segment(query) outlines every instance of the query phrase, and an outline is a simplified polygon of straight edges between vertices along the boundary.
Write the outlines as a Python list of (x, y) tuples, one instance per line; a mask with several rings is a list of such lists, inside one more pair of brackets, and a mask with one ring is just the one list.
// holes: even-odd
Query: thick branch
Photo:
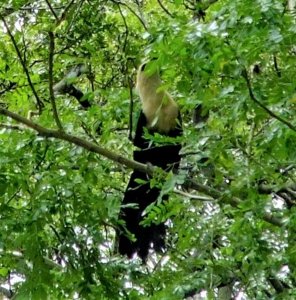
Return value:
[[(2, 107), (0, 107), (0, 114), (5, 115), (17, 121), (38, 132), (41, 136), (49, 138), (55, 138), (66, 141), (81, 147), (87, 150), (101, 155), (113, 161), (126, 166), (126, 167), (137, 170), (141, 172), (144, 172), (152, 176), (156, 168), (152, 166), (143, 164), (126, 158), (79, 137), (68, 134), (62, 131), (45, 128), (25, 118)], [(231, 196), (225, 195), (221, 192), (215, 189), (199, 183), (189, 178), (190, 179), (186, 179), (185, 184), (188, 187), (206, 194), (222, 202), (227, 203), (234, 207), (238, 207), (238, 205), (243, 202), (239, 199)], [(267, 222), (280, 227), (285, 225), (282, 220), (275, 217), (269, 213), (263, 213), (261, 218)]]
[(119, 155), (97, 145), (76, 136), (74, 136), (58, 130), (54, 130), (43, 127), (23, 117), (4, 108), (0, 107), (0, 113), (9, 117), (17, 121), (38, 132), (41, 136), (49, 138), (55, 138), (63, 140), (71, 143), (81, 147), (87, 150), (101, 155), (116, 162), (124, 165), (131, 169), (135, 169), (148, 174), (152, 175), (153, 173), (154, 167), (148, 166), (123, 157), (123, 156)]
[(279, 69), (276, 55), (274, 55), (273, 58), (274, 66), (276, 73), (279, 78), (281, 77), (281, 70)]

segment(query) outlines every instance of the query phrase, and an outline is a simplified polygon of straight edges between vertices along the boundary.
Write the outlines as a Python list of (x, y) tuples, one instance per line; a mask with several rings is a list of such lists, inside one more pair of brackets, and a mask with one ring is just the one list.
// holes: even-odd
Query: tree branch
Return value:
[[(149, 164), (146, 165), (126, 158), (88, 141), (76, 136), (65, 133), (67, 132), (45, 128), (35, 123), (30, 120), (25, 118), (18, 114), (12, 112), (0, 106), (0, 114), (7, 116), (17, 121), (38, 132), (42, 136), (48, 138), (54, 138), (66, 141), (76, 145), (85, 149), (103, 156), (113, 161), (123, 165), (131, 169), (137, 170), (148, 174), (153, 176), (154, 171), (158, 168)], [(226, 195), (219, 191), (213, 188), (200, 184), (192, 179), (186, 178), (184, 185), (189, 188), (199, 191), (219, 200), (219, 202), (228, 203), (234, 207), (238, 207), (243, 202), (237, 198), (230, 195)], [(262, 212), (261, 218), (267, 222), (276, 226), (280, 227), (284, 226), (284, 222), (280, 219), (267, 212)]]
[(132, 78), (128, 76), (127, 81), (128, 79), (129, 91), (130, 99), (129, 116), (129, 135), (128, 137), (131, 142), (133, 139), (133, 134), (132, 136), (133, 128), (133, 108), (134, 104), (133, 97), (133, 85)]
[(216, 200), (217, 199), (213, 199), (215, 198), (200, 195), (196, 195), (190, 194), (180, 190), (176, 189), (174, 189), (174, 192), (177, 194), (179, 194), (190, 199), (195, 200), (206, 202), (212, 202)]
[(58, 25), (65, 19), (67, 14), (71, 7), (75, 2), (75, 0), (74, 0), (70, 1), (70, 2), (62, 13), (58, 21), (57, 20), (57, 25)]
[(125, 53), (127, 44), (127, 42), (129, 34), (129, 29), (127, 24), (126, 19), (119, 4), (118, 5), (119, 12), (123, 20), (125, 28), (125, 37), (123, 45), (123, 49), (122, 47), (124, 53)]
[(18, 85), (14, 82), (9, 82), (7, 86), (6, 85), (4, 89), (0, 91), (0, 96), (6, 93), (7, 92), (8, 92), (16, 88), (17, 86)]
[(1, 16), (2, 14), (2, 17), (6, 17), (14, 13), (28, 5), (32, 2), (34, 1), (32, 0), (22, 0), (15, 3), (14, 2), (13, 8), (4, 8), (0, 7), (3, 9), (0, 13)]
[(45, 1), (47, 4), (51, 12), (55, 18), (57, 21), (58, 19), (58, 17), (53, 8), (48, 0), (45, 0)]
[(66, 141), (81, 147), (89, 151), (99, 154), (120, 164), (127, 166), (128, 168), (135, 169), (153, 176), (153, 172), (156, 167), (147, 166), (144, 164), (125, 158), (122, 156), (112, 152), (95, 144), (73, 135), (68, 134), (62, 131), (49, 129), (41, 126), (39, 124), (35, 123), (28, 119), (18, 114), (12, 112), (4, 108), (0, 107), (0, 114), (5, 115), (13, 119), (18, 122), (19, 122), (36, 131), (42, 136), (48, 138), (55, 138)]
[(273, 112), (265, 106), (255, 97), (248, 74), (246, 68), (244, 68), (242, 72), (242, 76), (245, 78), (246, 82), (250, 97), (253, 101), (271, 116), (287, 126), (288, 127), (294, 131), (296, 131), (296, 127), (284, 119)]
[(39, 112), (40, 113), (41, 113), (43, 106), (43, 104), (38, 95), (33, 84), (28, 70), (23, 59), (20, 51), (15, 40), (5, 19), (1, 14), (0, 17), (0, 18), (3, 22), (9, 36), (12, 42), (18, 57), (25, 73), (30, 87), (36, 99)]
[(63, 130), (63, 128), (61, 122), (59, 118), (58, 113), (56, 106), (54, 94), (53, 85), (53, 61), (55, 44), (54, 40), (54, 36), (53, 32), (50, 31), (49, 34), (49, 41), (50, 39), (49, 48), (49, 57), (48, 61), (49, 69), (49, 87), (51, 106), (52, 104), (53, 115), (58, 128), (60, 129), (58, 130)]
[(156, 0), (158, 1), (158, 3), (165, 13), (171, 17), (171, 18), (175, 18), (174, 17), (166, 8), (160, 0)]
[(276, 55), (273, 55), (274, 68), (275, 68), (276, 73), (279, 78), (281, 77), (281, 70), (279, 69)]
[(143, 26), (146, 31), (148, 31), (148, 29), (143, 19), (129, 6), (125, 3), (120, 1), (114, 0), (112, 0), (112, 2), (118, 5), (119, 4), (124, 6), (127, 7), (128, 10), (130, 10), (130, 12), (136, 16), (136, 17), (140, 22)]

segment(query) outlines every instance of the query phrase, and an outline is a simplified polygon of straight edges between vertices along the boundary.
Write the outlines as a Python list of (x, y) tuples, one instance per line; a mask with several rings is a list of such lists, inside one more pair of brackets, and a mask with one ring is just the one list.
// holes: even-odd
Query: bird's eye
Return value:
[(144, 71), (146, 66), (146, 64), (143, 64), (141, 68), (141, 71)]

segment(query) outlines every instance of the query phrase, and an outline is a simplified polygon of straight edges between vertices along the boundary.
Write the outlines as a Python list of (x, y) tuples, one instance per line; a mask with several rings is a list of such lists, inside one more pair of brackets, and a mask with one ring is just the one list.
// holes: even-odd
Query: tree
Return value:
[[(27, 299), (181, 299), (204, 295), (208, 298), (228, 299), (239, 295), (247, 299), (294, 299), (296, 292), (295, 150), (296, 125), (293, 118), (295, 102), (295, 26), (293, 1), (266, 0), (246, 1), (213, 0), (135, 1), (102, 0), (58, 1), (8, 0), (1, 4), (0, 51), (0, 202), (1, 208), (0, 259), (1, 293), (8, 298)], [(169, 90), (180, 105), (184, 123), (182, 165), (179, 174), (159, 174), (155, 168), (132, 161), (131, 133), (140, 107), (134, 88), (134, 73), (141, 60), (156, 58), (156, 64), (161, 68), (165, 89)], [(148, 265), (143, 267), (137, 259), (129, 260), (116, 254), (114, 243), (121, 201), (131, 168), (155, 175), (151, 184), (162, 184), (163, 191), (170, 194), (170, 200), (148, 208), (145, 224), (169, 219), (168, 250), (162, 255), (151, 254)]]

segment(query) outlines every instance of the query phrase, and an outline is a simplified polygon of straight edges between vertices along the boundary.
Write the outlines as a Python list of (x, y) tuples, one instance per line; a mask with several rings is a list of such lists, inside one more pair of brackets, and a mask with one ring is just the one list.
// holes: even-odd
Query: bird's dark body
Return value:
[[(152, 224), (145, 227), (139, 224), (143, 219), (143, 212), (147, 206), (157, 200), (161, 189), (154, 187), (150, 189), (149, 178), (147, 174), (135, 170), (131, 175), (123, 200), (123, 206), (120, 212), (120, 219), (124, 220), (126, 228), (130, 233), (134, 234), (136, 241), (130, 241), (122, 227), (118, 233), (118, 245), (119, 253), (131, 257), (136, 252), (145, 262), (150, 248), (153, 244), (153, 248), (156, 252), (165, 248), (165, 234), (166, 232), (164, 223), (158, 224)], [(134, 145), (140, 149), (134, 151), (134, 160), (145, 164), (150, 163), (163, 169), (168, 171), (179, 167), (181, 146), (180, 143), (154, 146), (154, 143), (144, 138), (144, 129), (147, 125), (147, 120), (145, 114), (141, 111), (138, 122), (134, 141)], [(179, 113), (177, 126), (164, 135), (171, 137), (177, 137), (182, 135), (181, 118)], [(131, 203), (135, 203), (139, 206), (137, 208), (124, 206)], [(146, 182), (143, 184), (136, 181), (138, 179)], [(149, 129), (148, 132), (152, 134), (156, 131)], [(168, 199), (165, 195), (163, 198)]]

